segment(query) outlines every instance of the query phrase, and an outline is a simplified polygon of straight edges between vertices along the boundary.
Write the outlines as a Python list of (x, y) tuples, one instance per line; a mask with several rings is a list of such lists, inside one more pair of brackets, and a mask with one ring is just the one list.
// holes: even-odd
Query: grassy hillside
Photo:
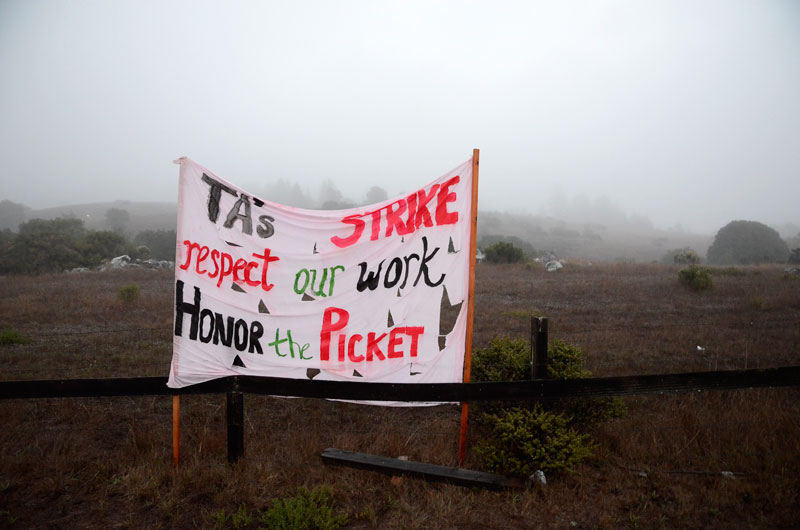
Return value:
[(105, 215), (108, 210), (114, 208), (125, 210), (130, 214), (130, 220), (126, 227), (126, 233), (133, 235), (144, 230), (170, 230), (175, 229), (177, 216), (177, 204), (165, 202), (144, 202), (117, 201), (108, 203), (95, 203), (71, 205), (29, 211), (26, 215), (27, 219), (41, 218), (46, 219), (54, 219), (58, 217), (72, 217), (82, 219), (86, 227), (91, 230), (108, 230), (109, 228)]

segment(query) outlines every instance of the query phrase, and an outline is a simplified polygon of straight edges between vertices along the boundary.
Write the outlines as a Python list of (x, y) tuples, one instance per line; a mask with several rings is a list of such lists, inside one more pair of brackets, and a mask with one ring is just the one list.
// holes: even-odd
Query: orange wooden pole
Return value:
[(177, 470), (179, 464), (180, 448), (180, 399), (179, 395), (173, 395), (173, 452), (174, 466)]
[[(473, 327), (474, 317), (474, 306), (476, 255), (476, 242), (478, 197), (479, 149), (473, 149), (472, 176), (472, 188), (470, 245), (469, 256), (469, 281), (467, 315), (467, 323), (463, 379), (465, 383), (470, 381)], [(468, 418), (468, 403), (463, 401), (462, 406), (459, 442), (458, 467), (462, 466), (465, 458), (466, 450), (466, 438)]]

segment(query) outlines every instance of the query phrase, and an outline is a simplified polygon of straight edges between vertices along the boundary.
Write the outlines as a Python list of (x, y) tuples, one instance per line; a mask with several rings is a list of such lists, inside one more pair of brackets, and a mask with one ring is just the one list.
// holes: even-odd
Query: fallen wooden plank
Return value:
[(321, 454), (322, 460), (329, 464), (342, 465), (381, 472), (392, 475), (410, 475), (430, 481), (446, 482), (463, 486), (487, 488), (497, 490), (508, 488), (524, 488), (524, 482), (519, 479), (483, 472), (379, 456), (342, 450), (334, 448), (327, 448)]

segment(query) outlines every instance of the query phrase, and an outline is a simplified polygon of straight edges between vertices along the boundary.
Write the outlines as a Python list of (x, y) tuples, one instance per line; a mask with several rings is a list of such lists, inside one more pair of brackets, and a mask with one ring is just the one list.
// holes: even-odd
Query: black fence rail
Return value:
[[(490, 401), (547, 401), (601, 397), (796, 386), (800, 385), (800, 365), (779, 368), (628, 376), (569, 380), (551, 380), (539, 379), (524, 381), (427, 384), (405, 384), (303, 380), (247, 376), (226, 377), (179, 389), (168, 388), (166, 377), (0, 381), (0, 399), (64, 398), (203, 394), (226, 393), (227, 450), (229, 463), (239, 460), (244, 455), (244, 393), (299, 397), (371, 401), (419, 402), (436, 403)], [(503, 477), (422, 463), (401, 462), (372, 455), (345, 454), (336, 449), (327, 449), (322, 460), (389, 472), (423, 475), (432, 480), (446, 480), (454, 483), (493, 488), (519, 486)], [(178, 433), (174, 431), (175, 466), (178, 462)]]
[(425, 402), (526, 401), (549, 401), (567, 399), (743, 389), (752, 388), (800, 386), (800, 365), (776, 368), (609, 377), (568, 380), (535, 380), (503, 382), (408, 384), (306, 380), (248, 376), (231, 376), (179, 389), (168, 388), (166, 377), (153, 377), (47, 380), (0, 381), (0, 399), (60, 398), (200, 394), (236, 392), (280, 396), (376, 401)]

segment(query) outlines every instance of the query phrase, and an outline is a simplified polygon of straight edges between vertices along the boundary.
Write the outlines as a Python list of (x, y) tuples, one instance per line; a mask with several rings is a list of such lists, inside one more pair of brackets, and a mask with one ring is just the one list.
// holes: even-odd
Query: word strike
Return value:
[[(380, 238), (381, 232), (381, 221), (385, 211), (385, 224), (384, 237), (390, 237), (395, 230), (398, 235), (408, 235), (423, 226), (428, 227), (455, 224), (460, 220), (458, 212), (451, 212), (447, 210), (448, 203), (453, 202), (457, 199), (457, 193), (449, 189), (460, 181), (460, 176), (455, 176), (441, 184), (434, 184), (427, 192), (422, 189), (406, 197), (374, 211), (346, 216), (341, 221), (346, 224), (353, 226), (353, 233), (343, 239), (337, 236), (331, 237), (331, 242), (339, 248), (346, 248), (358, 242), (366, 228), (366, 221), (362, 218), (370, 218), (371, 222), (370, 240), (374, 241)], [(433, 217), (427, 207), (436, 196), (436, 206)]]

